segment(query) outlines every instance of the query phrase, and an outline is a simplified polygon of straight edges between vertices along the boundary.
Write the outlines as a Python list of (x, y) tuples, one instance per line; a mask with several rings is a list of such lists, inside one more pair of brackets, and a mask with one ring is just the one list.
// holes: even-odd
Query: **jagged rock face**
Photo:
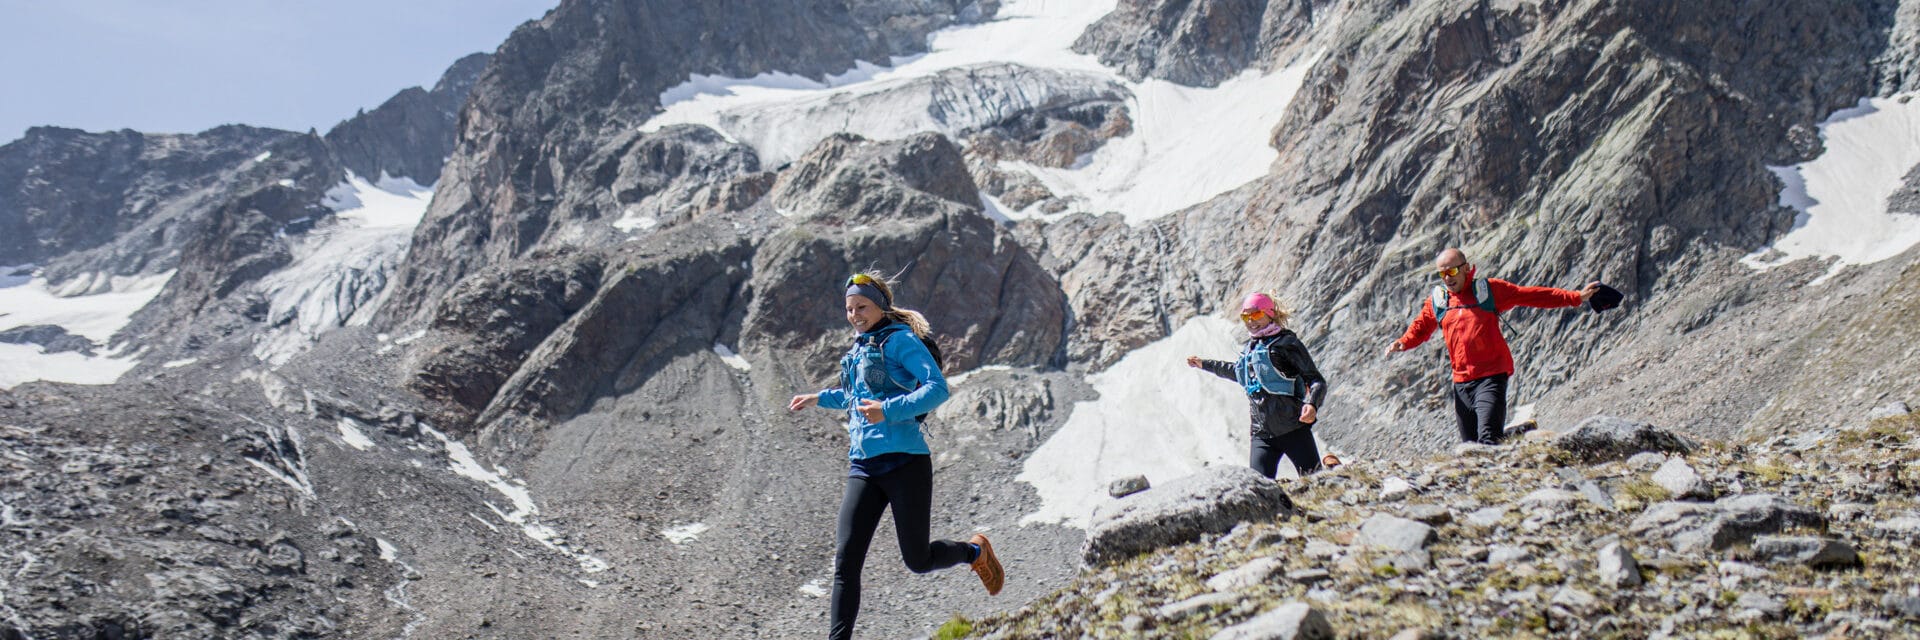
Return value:
[(318, 138), (296, 133), (235, 125), (191, 135), (150, 135), (127, 131), (96, 134), (38, 126), (21, 139), (0, 148), (0, 263), (46, 265), (45, 277), (56, 283), (89, 274), (128, 275), (163, 272), (177, 265), (182, 247), (200, 237), (206, 215), (236, 197), (287, 180), (317, 203), (321, 194), (339, 180)]
[(437, 180), (446, 157), (452, 153), (457, 134), (458, 113), (472, 87), (486, 67), (489, 54), (472, 54), (455, 61), (430, 90), (414, 86), (402, 91), (371, 111), (363, 111), (336, 126), (325, 135), (325, 140), (342, 166), (371, 181), (378, 180), (382, 175), (409, 178), (422, 185), (432, 184)]
[(1095, 23), (1074, 45), (1074, 51), (1091, 54), (1134, 81), (1157, 78), (1191, 86), (1215, 86), (1249, 68), (1272, 69), (1297, 50), (1298, 41), (1323, 15), (1336, 9), (1336, 3), (1328, 0), (1122, 0), (1114, 11)]
[[(1793, 212), (1775, 205), (1779, 184), (1765, 167), (1803, 160), (1818, 150), (1810, 128), (1832, 110), (1871, 92), (1872, 61), (1884, 44), (1893, 11), (1883, 3), (1848, 4), (1828, 10), (1731, 2), (1673, 5), (1635, 2), (1489, 3), (1443, 1), (1411, 4), (1360, 1), (1340, 8), (1347, 14), (1311, 72), (1274, 137), (1280, 156), (1271, 176), (1159, 223), (1134, 230), (1091, 219), (1071, 219), (1026, 232), (1043, 264), (1055, 266), (1076, 314), (1068, 358), (1101, 364), (1162, 335), (1187, 314), (1219, 308), (1247, 290), (1273, 289), (1302, 312), (1300, 330), (1323, 370), (1339, 372), (1333, 400), (1369, 398), (1341, 418), (1359, 427), (1342, 443), (1368, 452), (1435, 448), (1446, 438), (1440, 430), (1411, 433), (1393, 425), (1450, 418), (1421, 405), (1445, 381), (1444, 366), (1431, 357), (1405, 355), (1383, 361), (1379, 351), (1403, 330), (1432, 280), (1423, 275), (1441, 247), (1462, 246), (1484, 274), (1527, 284), (1572, 287), (1602, 279), (1638, 297), (1654, 296), (1695, 280), (1703, 255), (1748, 251), (1789, 228)], [(1528, 368), (1515, 405), (1574, 376), (1621, 318), (1564, 311), (1518, 311), (1501, 318), (1517, 360)]]
[(479, 413), (534, 348), (571, 315), (585, 305), (599, 286), (605, 265), (598, 256), (570, 256), (564, 259), (541, 264), (519, 265), (476, 274), (451, 291), (436, 312), (430, 329), (446, 335), (419, 351), (409, 387), (428, 399), (445, 403), (448, 413), (442, 424), (463, 424)]
[(868, 2), (829, 6), (797, 0), (673, 3), (648, 0), (566, 2), (539, 21), (524, 25), (502, 46), (477, 84), (462, 117), (462, 136), (413, 247), (383, 325), (412, 318), (457, 280), (489, 263), (523, 255), (546, 242), (572, 243), (574, 238), (548, 238), (547, 230), (567, 226), (571, 216), (602, 212), (558, 208), (573, 171), (606, 150), (608, 143), (658, 110), (660, 93), (696, 73), (746, 77), (773, 70), (817, 77), (850, 69), (856, 60), (877, 61), (924, 50), (926, 34), (961, 17), (987, 16), (990, 5), (959, 0), (931, 0), (910, 3)]
[(771, 236), (755, 255), (754, 300), (748, 309), (749, 343), (781, 349), (803, 349), (801, 360), (819, 365), (835, 362), (829, 355), (844, 347), (843, 279), (855, 270), (898, 271), (897, 305), (919, 310), (935, 321), (950, 373), (985, 363), (1043, 365), (1055, 362), (1065, 328), (1064, 300), (1056, 283), (1008, 233), (979, 212), (977, 193), (957, 148), (939, 135), (923, 135), (883, 144), (845, 136), (827, 140), (780, 175), (769, 198), (772, 206), (806, 222)]

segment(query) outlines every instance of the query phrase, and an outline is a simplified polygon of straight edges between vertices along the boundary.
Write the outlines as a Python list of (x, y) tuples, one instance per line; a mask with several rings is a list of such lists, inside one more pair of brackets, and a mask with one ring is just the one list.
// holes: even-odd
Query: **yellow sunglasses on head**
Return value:
[(872, 277), (867, 274), (859, 273), (848, 278), (846, 282), (846, 286), (859, 285), (875, 285), (877, 281)]

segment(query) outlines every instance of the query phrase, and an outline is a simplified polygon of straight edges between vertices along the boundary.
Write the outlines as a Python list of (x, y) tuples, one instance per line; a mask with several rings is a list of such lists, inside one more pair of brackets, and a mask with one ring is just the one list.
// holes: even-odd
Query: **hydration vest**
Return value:
[[(1499, 312), (1491, 291), (1490, 284), (1486, 278), (1475, 278), (1471, 285), (1474, 294), (1478, 302), (1474, 305), (1495, 315), (1497, 320)], [(1433, 288), (1430, 300), (1436, 323), (1443, 319), (1445, 314), (1449, 309), (1449, 293), (1443, 286), (1437, 285)]]
[(1273, 364), (1270, 352), (1271, 339), (1264, 341), (1255, 339), (1233, 364), (1236, 377), (1249, 397), (1261, 391), (1273, 395), (1304, 398), (1306, 389), (1298, 378), (1285, 375)]
[[(893, 335), (905, 331), (921, 341), (928, 349), (938, 367), (944, 368), (942, 355), (938, 347), (931, 341), (912, 333), (910, 328), (901, 324), (892, 324), (873, 334), (856, 337), (854, 346), (842, 357), (841, 388), (849, 391), (853, 390), (852, 382), (857, 379), (865, 384), (866, 388), (881, 400), (907, 394), (918, 386), (918, 382), (910, 379), (905, 382), (895, 379), (886, 364), (884, 345)], [(920, 423), (926, 420), (928, 414), (922, 414), (915, 417)]]

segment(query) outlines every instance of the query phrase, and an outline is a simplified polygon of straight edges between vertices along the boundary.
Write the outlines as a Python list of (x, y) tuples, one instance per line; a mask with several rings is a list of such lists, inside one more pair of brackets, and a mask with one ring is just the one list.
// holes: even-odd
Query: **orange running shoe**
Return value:
[(1005, 576), (1001, 565), (996, 556), (990, 543), (985, 535), (977, 533), (970, 538), (969, 543), (979, 546), (980, 552), (978, 556), (971, 564), (971, 568), (977, 575), (990, 595), (997, 595), (1003, 587)]
[(1331, 469), (1339, 466), (1341, 462), (1334, 454), (1328, 454), (1323, 457), (1322, 463), (1324, 468)]

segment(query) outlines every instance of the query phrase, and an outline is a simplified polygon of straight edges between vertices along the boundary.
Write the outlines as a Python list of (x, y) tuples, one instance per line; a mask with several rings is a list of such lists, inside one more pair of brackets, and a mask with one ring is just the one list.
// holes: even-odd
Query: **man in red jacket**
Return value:
[(1443, 286), (1422, 302), (1420, 313), (1402, 337), (1388, 347), (1387, 354), (1408, 350), (1426, 341), (1437, 327), (1441, 329), (1452, 367), (1453, 401), (1462, 441), (1494, 445), (1502, 440), (1509, 376), (1515, 371), (1511, 352), (1499, 327), (1498, 314), (1518, 306), (1542, 308), (1572, 307), (1584, 303), (1600, 289), (1597, 281), (1578, 291), (1541, 287), (1518, 286), (1500, 279), (1477, 278), (1473, 267), (1459, 248), (1448, 248), (1440, 253), (1435, 262)]

